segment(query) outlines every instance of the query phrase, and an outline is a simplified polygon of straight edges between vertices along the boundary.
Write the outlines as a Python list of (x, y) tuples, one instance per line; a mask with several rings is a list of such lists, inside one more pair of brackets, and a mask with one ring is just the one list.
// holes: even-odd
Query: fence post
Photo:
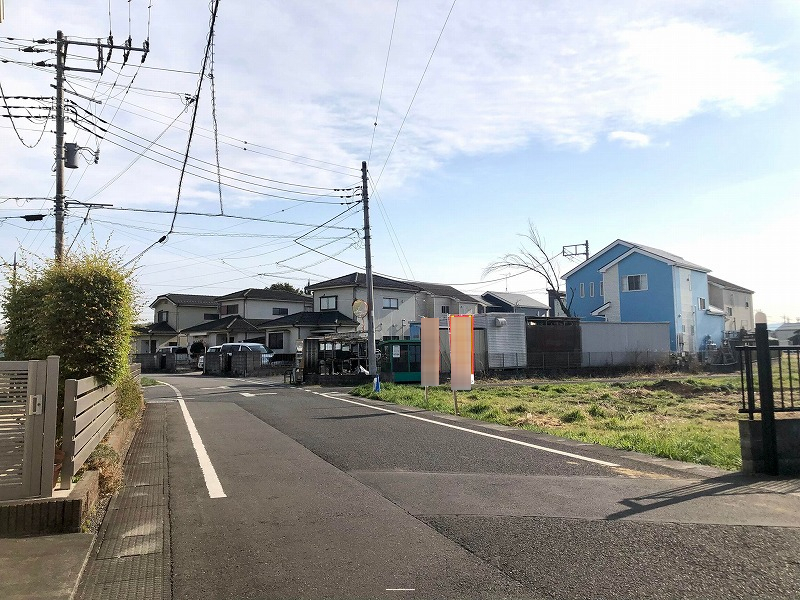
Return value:
[(63, 427), (62, 448), (64, 452), (64, 461), (62, 465), (60, 489), (70, 489), (71, 485), (71, 480), (75, 473), (74, 463), (75, 449), (75, 424), (76, 410), (77, 390), (78, 380), (72, 379), (66, 379), (64, 387), (64, 418)]
[(51, 497), (53, 489), (54, 461), (55, 447), (58, 413), (58, 396), (59, 356), (49, 356), (46, 360), (46, 373), (44, 431), (43, 442), (41, 480), (40, 488), (42, 497)]
[(766, 315), (759, 311), (756, 315), (755, 337), (758, 368), (763, 450), (765, 473), (778, 476), (777, 438), (776, 438), (771, 357), (766, 320)]

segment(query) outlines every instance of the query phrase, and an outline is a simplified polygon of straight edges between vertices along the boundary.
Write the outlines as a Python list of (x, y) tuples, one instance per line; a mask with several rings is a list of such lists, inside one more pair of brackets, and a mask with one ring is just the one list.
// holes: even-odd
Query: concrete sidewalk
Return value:
[(152, 600), (171, 597), (170, 582), (170, 537), (169, 533), (166, 428), (166, 405), (153, 402), (147, 405), (140, 428), (131, 445), (124, 464), (125, 487), (113, 497), (88, 559), (76, 597), (87, 600), (140, 598)]

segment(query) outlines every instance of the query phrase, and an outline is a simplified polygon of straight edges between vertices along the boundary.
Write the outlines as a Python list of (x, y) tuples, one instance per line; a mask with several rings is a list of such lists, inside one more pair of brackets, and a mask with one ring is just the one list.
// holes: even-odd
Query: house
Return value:
[(566, 300), (574, 316), (584, 321), (635, 322), (668, 322), (670, 331), (670, 349), (674, 352), (700, 352), (712, 347), (708, 343), (721, 344), (725, 323), (725, 313), (721, 307), (712, 306), (709, 296), (708, 269), (662, 250), (621, 240), (616, 240), (562, 277), (566, 282)]
[(131, 342), (133, 353), (151, 354), (155, 352), (158, 347), (166, 344), (185, 345), (185, 339), (179, 339), (179, 332), (183, 329), (200, 323), (218, 318), (218, 306), (214, 296), (206, 295), (168, 293), (159, 295), (150, 305), (154, 312), (153, 323), (135, 326)]
[[(359, 323), (338, 311), (313, 312), (306, 311), (264, 321), (256, 325), (257, 329), (264, 335), (265, 345), (274, 351), (276, 355), (293, 355), (297, 350), (298, 341), (304, 340), (308, 337), (313, 337), (331, 334), (355, 332), (358, 327)], [(284, 356), (283, 360), (288, 360), (289, 356)]]
[(303, 311), (312, 310), (312, 297), (288, 291), (254, 288), (249, 288), (218, 297), (215, 299), (219, 308), (219, 316), (238, 315), (243, 318), (253, 322), (277, 318)]
[(751, 331), (754, 327), (753, 291), (710, 275), (708, 275), (709, 297), (710, 306), (721, 308), (725, 314), (725, 331), (737, 332), (743, 329)]
[(779, 345), (796, 345), (796, 337), (799, 332), (800, 334), (800, 321), (796, 322), (786, 322), (775, 329), (772, 333), (773, 337), (779, 340)]
[(186, 340), (186, 345), (191, 347), (194, 342), (201, 341), (208, 347), (229, 343), (248, 341), (259, 342), (263, 343), (264, 339), (263, 331), (256, 327), (251, 321), (234, 314), (198, 324), (181, 330), (180, 336)]
[[(402, 339), (410, 337), (411, 322), (417, 322), (423, 317), (440, 317), (452, 314), (477, 314), (479, 304), (474, 298), (448, 285), (414, 281), (397, 280), (376, 275), (373, 278), (375, 329), (377, 339)], [(359, 320), (352, 312), (352, 304), (356, 299), (367, 300), (366, 279), (365, 273), (352, 273), (347, 275), (308, 286), (313, 293), (314, 312), (338, 311), (349, 318)], [(366, 330), (365, 319), (360, 330)]]
[(527, 316), (538, 317), (544, 317), (548, 316), (549, 310), (548, 306), (523, 294), (487, 291), (480, 297), (490, 304), (486, 312), (521, 313)]

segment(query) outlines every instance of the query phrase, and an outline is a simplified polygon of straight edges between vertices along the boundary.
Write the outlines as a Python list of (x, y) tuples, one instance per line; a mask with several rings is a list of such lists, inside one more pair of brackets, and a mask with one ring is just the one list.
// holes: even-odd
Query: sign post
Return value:
[(421, 386), (424, 386), (426, 406), (428, 401), (428, 386), (439, 386), (440, 358), (439, 318), (422, 318), (420, 326), (421, 350)]
[(450, 335), (451, 375), (451, 387), (453, 394), (455, 414), (458, 414), (457, 390), (471, 391), (474, 348), (473, 327), (473, 315), (458, 315), (449, 317)]

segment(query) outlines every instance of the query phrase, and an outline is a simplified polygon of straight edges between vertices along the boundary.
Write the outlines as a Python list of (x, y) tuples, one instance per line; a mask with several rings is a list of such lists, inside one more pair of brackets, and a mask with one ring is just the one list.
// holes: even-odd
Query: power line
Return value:
[(399, 7), (399, 0), (396, 0), (396, 5), (392, 25), (383, 76), (379, 96), (374, 123), (368, 158), (367, 162), (369, 163), (371, 159), (371, 155), (373, 148), (375, 135), (378, 124), (378, 119), (382, 98), (389, 60), (396, 20)]
[[(352, 201), (336, 202), (316, 200), (304, 198), (297, 198), (264, 192), (259, 191), (225, 182), (224, 186), (234, 189), (261, 196), (291, 201), (299, 203), (304, 203), (328, 205), (346, 205), (359, 202), (354, 200)], [(177, 166), (161, 161), (145, 153), (145, 150), (139, 151), (134, 150), (122, 144), (107, 138), (103, 139), (114, 145), (152, 161), (162, 165), (176, 170), (180, 170)], [(189, 171), (189, 174), (199, 179), (212, 182), (217, 182), (214, 178), (205, 176), (197, 172)], [(259, 187), (270, 188), (272, 187), (264, 185), (242, 180), (228, 176), (228, 179), (245, 183)], [(146, 147), (113, 132), (107, 132), (113, 135), (142, 148)], [(76, 121), (75, 124), (80, 128), (90, 133), (94, 133), (89, 128)], [(171, 160), (177, 160), (167, 155), (156, 151), (150, 151), (153, 153)], [(336, 197), (332, 195), (323, 195), (317, 194), (316, 197)], [(301, 194), (304, 192), (297, 192), (293, 191), (291, 193)], [(353, 196), (339, 196), (342, 198), (348, 198)]]
[(214, 27), (220, 0), (214, 0), (214, 3), (210, 20), (210, 24), (205, 54), (203, 60), (195, 98), (195, 102), (189, 132), (183, 164), (178, 184), (177, 196), (175, 206), (172, 222), (167, 235), (173, 231), (175, 222), (177, 216), (184, 176), (189, 157), (189, 153), (195, 125), (203, 79), (206, 71), (206, 66), (209, 56), (214, 34)]
[(379, 174), (377, 180), (379, 182), (385, 169), (391, 155), (408, 116), (431, 62), (445, 29), (457, 1), (453, 0), (452, 4), (440, 32), (424, 70), (410, 102), (409, 106), (406, 112), (396, 135)]

